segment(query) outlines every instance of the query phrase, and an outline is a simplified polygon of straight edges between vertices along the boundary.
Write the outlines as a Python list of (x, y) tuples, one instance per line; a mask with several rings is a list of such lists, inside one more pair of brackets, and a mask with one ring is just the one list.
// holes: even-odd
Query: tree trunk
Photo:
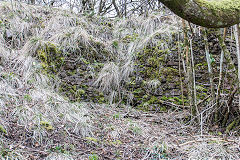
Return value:
[(161, 2), (177, 15), (190, 22), (198, 25), (210, 28), (221, 28), (231, 26), (235, 24), (240, 23), (240, 0), (160, 0)]

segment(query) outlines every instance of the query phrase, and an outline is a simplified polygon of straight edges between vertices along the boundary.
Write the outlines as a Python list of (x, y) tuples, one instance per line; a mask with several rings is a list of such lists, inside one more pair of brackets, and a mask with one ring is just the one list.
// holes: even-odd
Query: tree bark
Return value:
[(177, 15), (190, 22), (204, 27), (213, 28), (219, 28), (228, 27), (238, 23), (240, 23), (240, 0), (160, 0), (161, 2), (173, 12)]

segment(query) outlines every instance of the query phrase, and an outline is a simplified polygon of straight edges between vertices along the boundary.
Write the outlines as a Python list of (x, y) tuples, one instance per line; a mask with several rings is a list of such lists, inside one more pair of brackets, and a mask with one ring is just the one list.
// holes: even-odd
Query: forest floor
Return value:
[(153, 160), (162, 159), (238, 159), (240, 155), (240, 147), (239, 149), (240, 142), (238, 137), (223, 135), (219, 132), (215, 134), (214, 128), (211, 132), (201, 132), (200, 125), (185, 124), (185, 117), (189, 116), (187, 111), (185, 112), (172, 111), (165, 113), (152, 113), (139, 111), (129, 108), (130, 107), (121, 108), (101, 106), (93, 106), (92, 111), (94, 118), (96, 130), (94, 130), (97, 138), (92, 140), (95, 146), (93, 151), (104, 159), (149, 159)]
[(8, 151), (1, 149), (2, 156), (8, 152), (13, 152), (17, 155), (19, 154), (27, 159), (66, 159), (93, 160), (108, 159), (145, 160), (176, 159), (239, 159), (240, 155), (240, 141), (239, 137), (226, 135), (218, 133), (213, 130), (201, 133), (200, 126), (192, 124), (185, 124), (184, 119), (188, 116), (187, 112), (182, 112), (174, 111), (163, 113), (154, 113), (138, 111), (129, 107), (119, 107), (104, 105), (86, 104), (89, 108), (91, 120), (93, 121), (92, 129), (92, 137), (82, 137), (75, 134), (69, 130), (61, 131), (63, 128), (57, 128), (53, 131), (48, 133), (48, 138), (52, 141), (51, 145), (44, 141), (42, 144), (37, 143), (33, 144), (27, 138), (17, 132), (22, 129), (13, 124), (15, 122), (8, 122), (13, 125), (11, 134), (6, 137), (2, 136), (2, 141), (5, 139), (9, 144)]

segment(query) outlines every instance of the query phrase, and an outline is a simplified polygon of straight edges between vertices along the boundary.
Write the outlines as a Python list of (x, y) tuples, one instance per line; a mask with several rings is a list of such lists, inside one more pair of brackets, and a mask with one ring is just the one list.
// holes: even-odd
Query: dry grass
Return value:
[(100, 86), (100, 87), (103, 91), (108, 92), (112, 89), (115, 90), (119, 90), (121, 79), (120, 71), (118, 66), (112, 62), (111, 63), (105, 64), (99, 75), (99, 76), (95, 84)]
[(148, 81), (147, 84), (149, 88), (155, 89), (160, 86), (161, 82), (157, 79), (155, 79)]
[[(38, 159), (39, 157), (47, 159), (88, 159), (95, 153), (102, 159), (219, 159), (239, 159), (239, 138), (235, 137), (213, 136), (204, 132), (203, 136), (199, 136), (199, 128), (185, 124), (185, 117), (189, 115), (184, 111), (170, 111), (166, 113), (146, 113), (134, 110), (130, 107), (117, 108), (114, 104), (109, 106), (87, 103), (72, 103), (65, 97), (56, 92), (56, 81), (41, 73), (41, 65), (34, 57), (38, 48), (49, 42), (59, 46), (63, 52), (72, 52), (81, 51), (82, 47), (94, 50), (88, 54), (90, 58), (95, 52), (108, 59), (96, 79), (95, 84), (106, 93), (110, 101), (113, 102), (123, 95), (127, 95), (129, 102), (134, 97), (124, 89), (124, 84), (129, 81), (129, 76), (133, 73), (135, 54), (148, 45), (159, 44), (159, 48), (165, 50), (171, 45), (172, 34), (179, 32), (180, 28), (175, 16), (152, 15), (147, 18), (143, 17), (134, 17), (112, 22), (113, 27), (107, 27), (99, 24), (109, 22), (105, 19), (101, 20), (97, 18), (90, 20), (86, 17), (81, 17), (59, 9), (53, 9), (34, 6), (30, 7), (21, 3), (14, 3), (13, 10), (10, 3), (0, 2), (0, 20), (5, 22), (6, 26), (0, 26), (0, 126), (6, 130), (6, 134), (0, 133), (0, 153), (3, 159)], [(147, 82), (148, 87), (155, 88), (161, 84), (157, 79)], [(98, 51), (99, 46), (108, 51), (109, 55), (105, 55)], [(7, 41), (5, 34), (7, 30), (11, 35)], [(159, 43), (158, 38), (169, 40)]]
[[(27, 148), (15, 147), (23, 144), (29, 147), (44, 146), (50, 146), (56, 144), (50, 137), (50, 135), (58, 134), (64, 131), (68, 133), (74, 134), (80, 137), (92, 136), (91, 122), (88, 110), (87, 110), (84, 103), (71, 103), (64, 97), (55, 92), (52, 83), (48, 76), (42, 74), (39, 62), (31, 56), (35, 54), (37, 48), (44, 43), (47, 35), (42, 33), (39, 28), (33, 28), (36, 23), (32, 21), (38, 19), (31, 14), (36, 13), (43, 12), (40, 7), (33, 7), (31, 8), (23, 4), (18, 4), (14, 5), (14, 10), (11, 9), (8, 3), (1, 2), (0, 9), (2, 14), (0, 17), (1, 20), (6, 22), (10, 26), (9, 30), (6, 26), (1, 27), (0, 38), (1, 43), (0, 50), (1, 54), (0, 85), (0, 103), (1, 107), (0, 112), (0, 124), (6, 131), (6, 136), (9, 137), (9, 140), (5, 138), (1, 139), (1, 155), (7, 159), (23, 159), (31, 155), (35, 151), (30, 151), (27, 153), (23, 150), (28, 150)], [(6, 40), (6, 29), (12, 34), (11, 40)], [(71, 25), (70, 20), (68, 20), (65, 25)], [(34, 35), (43, 38), (30, 38)], [(50, 155), (50, 159), (53, 159), (54, 155)], [(5, 17), (11, 15), (12, 13), (14, 17)], [(22, 10), (15, 14), (17, 10)], [(22, 141), (19, 145), (18, 141)], [(24, 21), (27, 17), (28, 19)]]
[[(156, 15), (152, 15), (148, 17), (134, 17), (127, 19), (123, 19), (116, 23), (113, 28), (113, 38), (111, 42), (115, 47), (113, 47), (113, 53), (116, 58), (114, 62), (107, 62), (100, 73), (99, 72), (98, 78), (95, 84), (99, 84), (100, 89), (106, 93), (109, 93), (108, 98), (111, 102), (114, 95), (120, 99), (121, 99), (121, 96), (125, 96), (129, 97), (128, 93), (124, 87), (126, 82), (129, 82), (129, 78), (134, 70), (134, 62), (136, 58), (136, 53), (141, 52), (146, 45), (154, 45), (158, 44), (159, 50), (163, 50), (168, 49), (171, 44), (172, 35), (179, 32), (182, 28), (177, 23), (178, 21), (175, 16), (169, 16), (167, 17), (161, 14)], [(163, 42), (159, 42), (159, 38), (169, 40), (169, 43)], [(173, 23), (169, 24), (170, 20)], [(115, 71), (112, 69), (115, 68)], [(111, 72), (108, 71), (111, 70)]]

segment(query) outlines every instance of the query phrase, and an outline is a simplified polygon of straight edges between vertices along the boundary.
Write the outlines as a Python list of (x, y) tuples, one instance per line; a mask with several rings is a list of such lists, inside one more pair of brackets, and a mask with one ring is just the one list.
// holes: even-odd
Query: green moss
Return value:
[(72, 33), (68, 32), (70, 33), (65, 33), (65, 37), (69, 38), (70, 36), (71, 38)]
[(95, 62), (93, 66), (96, 70), (100, 71), (101, 67), (102, 69), (104, 65), (104, 63)]
[(57, 47), (52, 43), (48, 42), (49, 43), (45, 44), (45, 46), (47, 53), (49, 53), (53, 55), (56, 55), (60, 53)]
[(128, 85), (132, 86), (133, 84), (133, 86), (137, 84), (136, 83), (135, 80), (131, 80), (133, 81), (128, 82)]
[(151, 57), (147, 59), (147, 64), (151, 65), (152, 67), (157, 68), (160, 64), (160, 63), (159, 59), (156, 59), (155, 57)]
[(142, 92), (142, 89), (139, 88), (133, 91), (134, 94), (138, 94)]
[(63, 112), (62, 114), (61, 112), (59, 115), (60, 118), (63, 118), (64, 116)]
[(72, 76), (76, 74), (78, 72), (75, 70), (70, 71), (66, 72), (69, 73), (67, 74)]
[(84, 58), (81, 58), (81, 61), (85, 64), (87, 65), (91, 63), (89, 62)]
[(7, 132), (1, 124), (0, 126), (0, 133), (8, 134), (7, 133)]
[(99, 96), (103, 97), (104, 95), (102, 91), (101, 93), (100, 91)]
[(37, 51), (39, 59), (44, 63), (47, 63), (47, 53), (43, 50), (41, 49)]
[(27, 95), (24, 95), (24, 99), (29, 102), (31, 102), (32, 99), (30, 95), (29, 94), (25, 94)]
[(72, 89), (70, 89), (69, 91), (73, 96), (76, 92), (76, 91)]
[(152, 96), (150, 100), (147, 102), (150, 104), (155, 104), (159, 102), (158, 98), (154, 96)]
[(163, 96), (162, 95), (161, 100), (166, 101), (170, 98), (167, 98), (169, 97)]
[(119, 44), (118, 41), (114, 41), (113, 40), (112, 45), (114, 48), (118, 48)]
[(98, 101), (101, 105), (102, 103), (106, 102), (104, 97), (100, 97)]
[(197, 91), (201, 91), (206, 92), (209, 90), (203, 87), (205, 86), (200, 85), (197, 85), (196, 88)]
[(205, 87), (201, 85), (197, 85), (196, 87), (197, 93), (197, 99), (204, 99), (207, 95), (208, 89), (204, 88)]
[[(173, 103), (178, 105), (182, 105), (183, 104), (183, 100), (179, 97), (169, 97), (163, 96), (162, 95), (161, 100), (165, 101), (169, 101)], [(184, 102), (185, 104), (187, 100), (184, 96)]]
[(174, 103), (177, 104), (182, 105), (183, 103), (182, 99), (181, 99), (178, 97), (173, 97)]
[(148, 95), (147, 97), (143, 98), (139, 98), (138, 100), (143, 102), (141, 104), (136, 107), (139, 109), (145, 111), (156, 110), (158, 106), (159, 107), (160, 106), (160, 102), (158, 98), (154, 96), (153, 96), (149, 99)]
[(98, 139), (91, 137), (86, 137), (85, 139), (89, 142), (93, 142), (98, 143), (99, 142)]
[(236, 121), (235, 119), (234, 121), (233, 121), (227, 126), (226, 131), (227, 133), (234, 128)]
[(143, 99), (148, 99), (149, 97), (149, 95), (145, 95), (144, 94)]
[[(41, 63), (43, 70), (43, 72), (47, 74), (54, 74), (59, 71), (59, 70), (64, 63), (65, 58), (63, 56), (62, 52), (53, 44), (49, 42), (48, 42), (44, 44), (37, 50), (37, 55), (38, 59), (42, 62)], [(38, 41), (38, 39), (33, 39), (31, 40), (33, 43), (37, 43), (35, 42)]]
[(88, 156), (90, 157), (87, 159), (92, 160), (98, 160), (99, 158), (100, 157), (96, 154), (92, 154)]
[(4, 27), (4, 25), (3, 21), (0, 20), (0, 28), (3, 27)]
[(144, 102), (142, 103), (136, 107), (138, 109), (144, 111), (149, 111), (150, 107), (149, 109), (149, 103), (148, 102)]
[(204, 70), (202, 69), (207, 69), (207, 63), (199, 63), (195, 65), (195, 69)]
[(122, 42), (127, 43), (133, 42), (134, 41), (138, 38), (138, 34), (135, 33), (131, 35), (126, 35), (123, 39), (122, 37)]
[(45, 127), (46, 130), (51, 131), (54, 129), (53, 126), (49, 125), (48, 127)]
[(142, 51), (142, 52), (137, 53), (137, 65), (140, 69), (140, 71), (139, 72), (145, 76), (143, 77), (147, 77), (150, 79), (161, 79), (162, 74), (161, 71), (162, 68), (165, 63), (166, 55), (170, 52), (167, 50), (161, 50), (162, 47), (158, 47), (162, 44), (160, 43), (159, 42), (159, 46), (146, 46)]
[(120, 115), (121, 114), (117, 113), (113, 115), (113, 119), (115, 120), (120, 118)]
[(75, 92), (77, 90), (77, 86), (75, 85), (73, 85), (72, 88)]
[(116, 140), (112, 142), (110, 141), (109, 143), (110, 145), (119, 146), (123, 143), (119, 140)]
[(167, 112), (167, 108), (165, 106), (161, 106), (163, 107), (160, 107), (160, 111), (163, 112)]
[(53, 127), (49, 122), (45, 121), (40, 121), (40, 125), (46, 129), (48, 131), (52, 131), (54, 128)]
[(174, 75), (174, 76), (179, 74), (177, 69), (170, 67), (166, 67), (162, 69), (161, 73), (164, 74), (170, 75)]
[(132, 92), (134, 95), (134, 97), (138, 98), (143, 96), (144, 94), (144, 90), (142, 88), (138, 88), (136, 89)]
[(78, 89), (77, 92), (78, 95), (85, 95), (85, 91), (82, 89)]
[[(193, 23), (206, 27), (210, 28), (213, 27), (218, 28), (230, 26), (239, 23), (239, 14), (240, 2), (237, 0), (196, 0), (192, 1), (188, 0), (177, 0), (173, 1), (165, 0), (160, 1), (163, 3), (169, 8), (176, 14), (181, 17)], [(197, 14), (192, 14), (193, 10)]]
[(238, 0), (220, 0), (222, 1), (214, 0), (210, 1), (206, 0), (197, 0), (198, 3), (202, 5), (201, 6), (205, 7), (211, 10), (213, 14), (221, 16), (221, 13), (225, 12), (232, 13), (233, 17), (235, 12), (239, 10), (240, 6), (240, 4)]
[[(162, 50), (162, 43), (166, 43), (163, 39), (158, 45), (154, 46), (146, 46), (142, 51), (137, 53), (136, 56), (137, 57), (136, 62), (137, 72), (137, 76), (141, 76), (143, 79), (140, 85), (134, 81), (133, 85), (129, 85), (133, 88), (134, 100), (138, 104), (136, 107), (141, 110), (147, 111), (152, 110), (166, 111), (168, 109), (163, 106), (160, 100), (170, 101), (177, 104), (183, 104), (182, 100), (178, 98), (170, 98), (163, 96), (164, 97), (158, 96), (152, 96), (155, 94), (164, 94), (168, 88), (163, 88), (164, 83), (167, 87), (172, 83), (174, 83), (174, 87), (180, 87), (179, 70), (175, 68), (171, 67), (165, 67), (167, 63), (168, 59), (169, 49)], [(157, 80), (163, 84), (158, 87), (154, 88), (149, 88), (149, 83), (143, 83), (145, 82), (149, 82), (153, 80)], [(159, 90), (159, 87), (163, 89)]]

